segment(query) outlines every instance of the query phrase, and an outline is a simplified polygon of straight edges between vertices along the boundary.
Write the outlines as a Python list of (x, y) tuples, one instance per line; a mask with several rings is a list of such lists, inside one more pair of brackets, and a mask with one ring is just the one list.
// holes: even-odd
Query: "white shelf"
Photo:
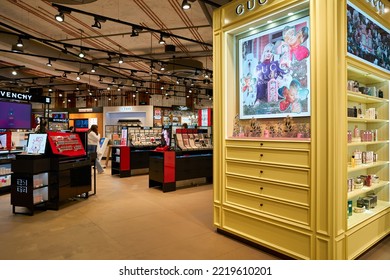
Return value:
[(358, 165), (357, 166), (352, 168), (353, 167), (348, 166), (348, 173), (351, 172), (360, 171), (358, 170), (363, 170), (375, 167), (382, 166), (390, 163), (388, 162), (390, 161), (379, 161), (372, 163), (368, 164), (364, 164)]
[(385, 201), (382, 201), (378, 200), (377, 205), (375, 208), (370, 209), (366, 210), (362, 213), (357, 213), (353, 212), (352, 216), (348, 216), (348, 229), (350, 229), (355, 226), (374, 216), (390, 207), (390, 203)]
[(371, 141), (361, 142), (363, 141), (359, 142), (353, 142), (346, 144), (349, 146), (347, 147), (358, 146), (365, 146), (379, 144), (388, 144), (389, 142), (388, 140), (384, 140), (382, 141)]
[(364, 186), (364, 187), (360, 189), (356, 189), (350, 192), (348, 192), (348, 199), (350, 199), (356, 197), (361, 196), (367, 193), (367, 192), (375, 190), (385, 186), (389, 184), (389, 181), (380, 181), (377, 183), (373, 183), (371, 187)]
[(353, 101), (366, 104), (377, 103), (389, 102), (389, 100), (388, 99), (380, 98), (363, 94), (359, 92), (348, 91), (347, 93), (348, 99), (349, 101)]
[(348, 117), (348, 122), (355, 123), (382, 123), (389, 122), (388, 120), (384, 119), (370, 119), (362, 118)]

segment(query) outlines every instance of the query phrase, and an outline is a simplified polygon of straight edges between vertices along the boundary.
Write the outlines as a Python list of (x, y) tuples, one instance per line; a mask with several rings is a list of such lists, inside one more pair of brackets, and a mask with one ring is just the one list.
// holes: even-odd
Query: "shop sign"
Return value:
[(383, 14), (385, 10), (385, 7), (384, 3), (380, 0), (365, 0), (373, 6), (371, 7), (374, 7), (378, 13)]
[(267, 0), (249, 0), (244, 3), (240, 4), (237, 5), (235, 11), (238, 16), (240, 16), (248, 12), (253, 10), (260, 6), (264, 5), (269, 1)]
[(26, 93), (15, 92), (6, 90), (0, 90), (0, 98), (28, 101), (33, 102), (37, 102), (50, 104), (52, 102), (51, 101), (50, 97), (38, 96)]
[(79, 110), (77, 111), (82, 112), (93, 112), (93, 108), (79, 108)]
[(53, 122), (66, 123), (68, 122), (68, 119), (53, 118), (49, 118), (49, 122)]
[(131, 107), (121, 107), (120, 106), (119, 111), (126, 112), (133, 111), (133, 108)]

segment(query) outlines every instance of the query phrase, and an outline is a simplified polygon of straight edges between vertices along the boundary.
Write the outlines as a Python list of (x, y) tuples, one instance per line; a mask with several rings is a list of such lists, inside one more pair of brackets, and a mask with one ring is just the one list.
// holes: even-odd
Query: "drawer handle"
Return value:
[(263, 187), (260, 187), (261, 192), (263, 189)]
[(260, 157), (263, 157), (263, 154), (260, 154)]
[(261, 204), (258, 206), (263, 207), (263, 203), (259, 203)]
[(260, 170), (260, 174), (263, 174), (263, 170)]
[(260, 143), (260, 146), (263, 146), (263, 143)]

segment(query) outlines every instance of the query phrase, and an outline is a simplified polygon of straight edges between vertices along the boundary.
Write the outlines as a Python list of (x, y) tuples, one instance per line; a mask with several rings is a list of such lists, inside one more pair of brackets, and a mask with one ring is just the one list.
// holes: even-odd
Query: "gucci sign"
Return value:
[(369, 3), (375, 8), (377, 12), (381, 14), (384, 13), (385, 7), (384, 3), (380, 0), (365, 0)]
[(235, 10), (237, 15), (242, 15), (247, 11), (249, 11), (253, 10), (258, 6), (266, 5), (265, 4), (269, 1), (267, 0), (247, 0), (245, 4), (241, 4), (237, 5), (236, 10)]

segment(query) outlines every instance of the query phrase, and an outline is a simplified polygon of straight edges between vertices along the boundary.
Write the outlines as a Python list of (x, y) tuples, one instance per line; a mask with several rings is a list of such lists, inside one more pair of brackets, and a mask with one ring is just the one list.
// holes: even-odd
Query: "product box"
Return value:
[(364, 205), (366, 209), (374, 208), (375, 207), (374, 204), (374, 198), (370, 197), (364, 197), (363, 199)]
[(377, 195), (373, 194), (369, 194), (367, 197), (371, 198), (371, 203), (370, 201), (371, 208), (375, 208), (377, 205)]

